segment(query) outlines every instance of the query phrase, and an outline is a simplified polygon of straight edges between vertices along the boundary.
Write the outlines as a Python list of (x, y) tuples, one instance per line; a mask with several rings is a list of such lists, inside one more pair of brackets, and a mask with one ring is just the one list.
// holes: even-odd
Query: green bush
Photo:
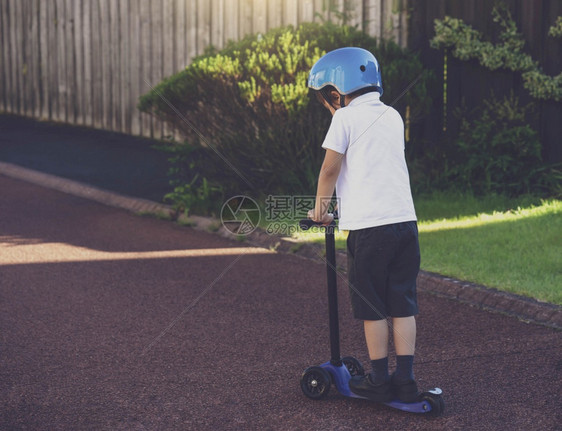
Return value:
[(448, 168), (444, 176), (450, 188), (469, 191), (477, 195), (496, 193), (514, 196), (530, 193), (549, 194), (557, 194), (553, 187), (557, 183), (555, 170), (544, 166), (541, 153), (541, 143), (537, 132), (530, 127), (528, 119), (532, 112), (532, 105), (521, 107), (517, 98), (512, 95), (499, 100), (493, 97), (489, 100), (484, 101), (483, 108), (468, 114), (459, 108), (457, 115), (462, 118), (459, 135), (454, 141), (448, 160)]
[(141, 97), (138, 108), (168, 122), (185, 134), (185, 143), (172, 145), (178, 164), (173, 170), (179, 188), (183, 184), (191, 184), (196, 174), (199, 181), (205, 178), (228, 195), (251, 192), (255, 195), (314, 193), (317, 175), (323, 154), (321, 144), (331, 118), (309, 94), (306, 83), (309, 70), (316, 60), (326, 52), (344, 46), (360, 46), (373, 52), (381, 64), (384, 90), (383, 100), (388, 104), (392, 103), (409, 84), (419, 78), (419, 82), (401, 97), (396, 106), (401, 111), (410, 106), (410, 120), (414, 121), (427, 112), (431, 104), (427, 88), (431, 75), (422, 65), (417, 56), (390, 41), (376, 40), (352, 27), (307, 23), (296, 28), (288, 27), (275, 29), (263, 35), (249, 36), (238, 42), (231, 42), (221, 51), (210, 50), (194, 60), (190, 66), (160, 83), (154, 90)]
[(190, 211), (200, 214), (216, 215), (220, 209), (218, 206), (222, 201), (224, 196), (222, 187), (212, 184), (204, 177), (200, 175), (196, 168), (197, 152), (195, 148), (187, 144), (182, 146), (170, 145), (162, 145), (161, 150), (171, 153), (170, 161), (171, 165), (168, 173), (171, 178), (170, 183), (174, 188), (173, 191), (164, 196), (164, 201), (170, 202), (178, 217), (182, 212), (185, 216), (189, 216)]

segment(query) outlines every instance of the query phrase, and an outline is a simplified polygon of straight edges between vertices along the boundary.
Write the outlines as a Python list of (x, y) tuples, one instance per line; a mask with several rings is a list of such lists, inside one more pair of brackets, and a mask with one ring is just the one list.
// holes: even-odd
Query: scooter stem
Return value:
[(331, 356), (330, 363), (335, 366), (342, 366), (340, 351), (339, 320), (338, 313), (337, 280), (336, 264), (335, 241), (334, 233), (336, 225), (332, 224), (325, 227), (326, 256), (327, 264), (327, 279), (328, 295), (329, 317), (330, 340)]

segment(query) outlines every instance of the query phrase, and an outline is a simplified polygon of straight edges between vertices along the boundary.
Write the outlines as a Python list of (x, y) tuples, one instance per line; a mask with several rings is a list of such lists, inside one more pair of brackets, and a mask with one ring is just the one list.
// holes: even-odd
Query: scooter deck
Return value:
[[(319, 366), (326, 370), (330, 374), (337, 389), (342, 395), (352, 398), (365, 399), (369, 399), (352, 393), (348, 385), (351, 375), (345, 365), (334, 365), (329, 361)], [(427, 399), (412, 403), (406, 403), (399, 400), (395, 400), (381, 404), (403, 411), (413, 413), (429, 413), (434, 409)], [(438, 387), (428, 392), (440, 397), (442, 391)]]

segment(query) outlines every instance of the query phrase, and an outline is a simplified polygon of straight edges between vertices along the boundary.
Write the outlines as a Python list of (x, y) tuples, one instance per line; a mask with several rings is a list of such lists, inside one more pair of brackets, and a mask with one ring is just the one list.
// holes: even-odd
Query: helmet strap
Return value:
[(333, 102), (331, 98), (331, 95), (329, 91), (326, 87), (323, 88), (319, 90), (319, 91), (321, 95), (328, 104), (333, 107)]
[[(331, 97), (330, 91), (325, 88), (325, 87), (321, 89), (320, 88), (320, 93), (330, 106), (333, 106), (335, 109), (334, 102)], [(339, 103), (342, 108), (346, 106), (345, 103), (345, 95), (339, 94)]]

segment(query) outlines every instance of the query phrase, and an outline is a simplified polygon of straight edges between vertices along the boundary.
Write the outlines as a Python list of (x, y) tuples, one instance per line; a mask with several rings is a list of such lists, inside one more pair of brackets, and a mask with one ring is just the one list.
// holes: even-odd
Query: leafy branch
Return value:
[[(517, 27), (507, 7), (495, 7), (492, 12), (494, 21), (501, 26), (500, 43), (496, 44), (483, 40), (483, 35), (461, 20), (447, 16), (442, 20), (435, 20), (435, 35), (429, 44), (434, 48), (439, 49), (452, 48), (452, 55), (462, 60), (477, 59), (481, 65), (491, 70), (505, 68), (515, 72), (521, 72), (524, 83), (524, 88), (536, 99), (561, 101), (562, 97), (562, 73), (555, 76), (550, 76), (544, 73), (537, 61), (533, 60), (531, 56), (523, 51), (525, 43), (523, 36), (518, 32)], [(549, 36), (562, 36), (562, 17), (558, 17), (555, 25), (550, 28)]]
[(556, 21), (554, 25), (549, 29), (549, 35), (553, 37), (562, 37), (562, 16), (558, 16)]

